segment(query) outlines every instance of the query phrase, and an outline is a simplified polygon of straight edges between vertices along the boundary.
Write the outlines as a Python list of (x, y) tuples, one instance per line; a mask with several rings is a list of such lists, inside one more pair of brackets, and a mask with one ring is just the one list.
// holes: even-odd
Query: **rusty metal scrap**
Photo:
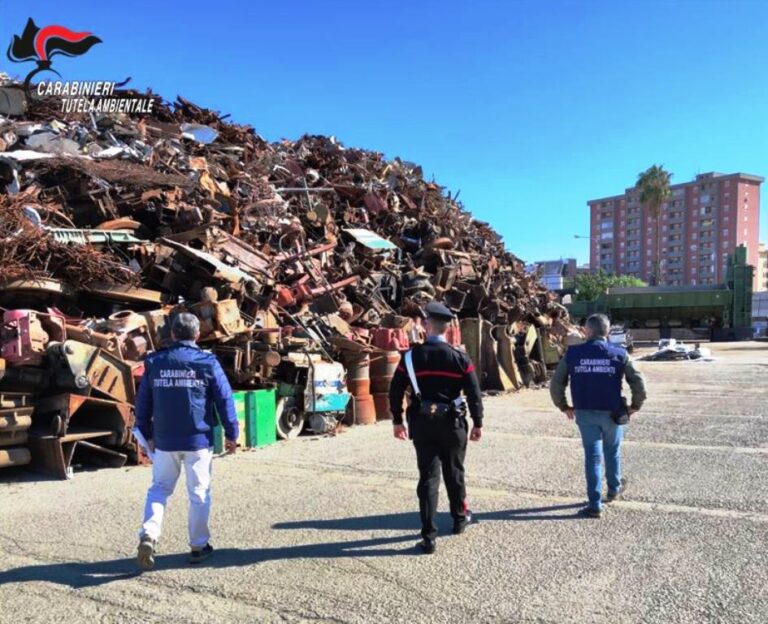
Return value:
[[(52, 396), (87, 397), (89, 419), (99, 411), (98, 400), (131, 406), (146, 354), (169, 344), (172, 316), (186, 310), (201, 318), (201, 343), (216, 353), (235, 388), (284, 388), (278, 425), (289, 438), (300, 425), (301, 385), (313, 377), (295, 362), (354, 361), (357, 353), (394, 353), (423, 338), (422, 309), (431, 299), (445, 302), (460, 319), (451, 330), (450, 343), (465, 346), (476, 363), (484, 390), (501, 391), (544, 382), (547, 368), (563, 349), (569, 331), (568, 316), (551, 293), (529, 274), (489, 224), (474, 219), (454, 194), (426, 179), (418, 165), (370, 151), (346, 147), (333, 138), (308, 134), (295, 141), (266, 142), (249, 127), (227, 122), (224, 117), (179, 97), (172, 105), (157, 99), (153, 116), (60, 114), (56, 97), (28, 102), (11, 117), (0, 117), (0, 263), (3, 267), (0, 306), (9, 311), (0, 340), (4, 362), (0, 386), (34, 391), (43, 405)], [(33, 447), (43, 454), (42, 467), (63, 474), (79, 442), (83, 453), (116, 465), (130, 455), (130, 418), (124, 418), (129, 431), (119, 443), (103, 444), (60, 430), (37, 435)], [(375, 411), (367, 393), (358, 393), (352, 409), (358, 421), (367, 421), (373, 412), (386, 416), (379, 387)], [(54, 155), (41, 150), (54, 144), (68, 147)], [(108, 408), (104, 422), (115, 423), (115, 408)], [(80, 399), (67, 398), (67, 412)]]

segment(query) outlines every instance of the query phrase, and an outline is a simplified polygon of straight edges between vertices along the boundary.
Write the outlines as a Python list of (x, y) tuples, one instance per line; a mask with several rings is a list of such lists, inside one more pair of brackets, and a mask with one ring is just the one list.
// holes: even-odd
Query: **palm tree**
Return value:
[(671, 196), (670, 181), (672, 174), (666, 171), (663, 166), (653, 165), (645, 171), (639, 174), (635, 188), (639, 190), (641, 203), (647, 206), (650, 214), (655, 221), (656, 231), (656, 254), (653, 269), (650, 280), (650, 285), (658, 285), (661, 281), (661, 222), (661, 206)]

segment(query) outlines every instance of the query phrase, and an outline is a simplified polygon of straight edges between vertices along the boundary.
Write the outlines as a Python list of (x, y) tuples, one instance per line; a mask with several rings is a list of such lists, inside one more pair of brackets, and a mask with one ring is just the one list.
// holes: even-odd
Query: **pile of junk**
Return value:
[(450, 192), (425, 178), (418, 165), (370, 151), (345, 147), (332, 137), (306, 135), (295, 141), (266, 142), (250, 127), (227, 122), (221, 115), (180, 98), (170, 105), (157, 97), (152, 115), (62, 113), (58, 97), (28, 99), (19, 85), (9, 81), (0, 86), (0, 402), (0, 467), (23, 465), (65, 478), (74, 466), (147, 462), (133, 435), (133, 405), (146, 355), (170, 343), (169, 327), (175, 314), (189, 311), (201, 319), (201, 347), (216, 353), (235, 390), (274, 389), (276, 430), (281, 439), (307, 432), (328, 433), (345, 424), (367, 424), (390, 417), (387, 391), (401, 352), (424, 339), (423, 307), (432, 300), (442, 301), (458, 315), (448, 338), (466, 350), (474, 362), (484, 391), (502, 392), (544, 383), (574, 329), (555, 297), (525, 270), (490, 226), (473, 218)]

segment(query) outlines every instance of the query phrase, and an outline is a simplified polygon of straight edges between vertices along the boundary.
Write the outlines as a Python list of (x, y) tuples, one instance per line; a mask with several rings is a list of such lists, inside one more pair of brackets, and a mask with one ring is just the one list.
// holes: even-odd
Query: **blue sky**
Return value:
[[(56, 24), (97, 34), (104, 40), (81, 58), (57, 57), (55, 65), (65, 79), (132, 80), (134, 88), (150, 87), (169, 100), (179, 94), (250, 124), (267, 139), (296, 138), (305, 132), (335, 135), (340, 141), (420, 163), (426, 174), (454, 191), (477, 218), (490, 222), (504, 237), (508, 248), (528, 261), (576, 255), (580, 262), (588, 259), (588, 241), (574, 239), (573, 234), (588, 234), (587, 199), (619, 193), (633, 184), (638, 172), (655, 162), (665, 164), (679, 183), (708, 170), (768, 175), (768, 2), (754, 0), (584, 1), (431, 2), (273, 1), (162, 2), (42, 1), (23, 3), (0, 0), (0, 44), (20, 32), (29, 16), (40, 25)], [(23, 77), (32, 65), (13, 65), (2, 55), (0, 69)], [(760, 240), (768, 240), (768, 213), (763, 209)]]

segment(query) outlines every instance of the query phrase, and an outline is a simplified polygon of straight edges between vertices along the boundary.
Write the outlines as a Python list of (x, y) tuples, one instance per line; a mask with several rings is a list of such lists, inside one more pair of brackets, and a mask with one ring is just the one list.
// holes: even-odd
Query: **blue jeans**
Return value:
[(620, 447), (623, 436), (624, 426), (618, 425), (612, 419), (610, 412), (593, 410), (575, 410), (575, 416), (576, 422), (580, 430), (585, 454), (585, 468), (587, 487), (587, 492), (590, 508), (598, 510), (602, 508), (602, 461), (605, 456), (606, 478), (609, 493), (620, 491), (621, 466)]

